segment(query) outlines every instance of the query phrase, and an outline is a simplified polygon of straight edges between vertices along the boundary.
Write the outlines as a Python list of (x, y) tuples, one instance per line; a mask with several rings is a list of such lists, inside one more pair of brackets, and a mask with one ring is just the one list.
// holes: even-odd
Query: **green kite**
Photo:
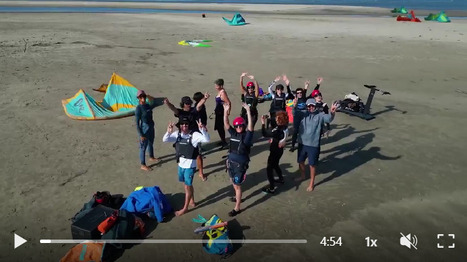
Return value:
[(391, 13), (408, 14), (408, 12), (406, 8), (404, 7), (400, 7), (402, 8), (394, 8), (392, 11), (391, 9)]
[(427, 21), (436, 21), (446, 23), (451, 22), (450, 18), (446, 15), (444, 11), (439, 12), (441, 13), (436, 14), (430, 13), (427, 17), (423, 18)]
[(228, 19), (224, 17), (221, 18), (223, 18), (225, 22), (231, 26), (236, 26), (245, 25), (247, 24), (245, 20), (240, 13), (236, 13), (231, 20)]

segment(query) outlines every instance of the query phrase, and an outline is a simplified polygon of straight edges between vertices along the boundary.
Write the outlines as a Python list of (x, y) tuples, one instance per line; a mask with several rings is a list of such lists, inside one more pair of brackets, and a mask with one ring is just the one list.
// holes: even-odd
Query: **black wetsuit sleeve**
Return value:
[(295, 97), (292, 92), (290, 86), (291, 85), (287, 85), (287, 94), (286, 99), (294, 99)]
[(315, 90), (319, 90), (320, 86), (320, 84), (317, 84), (314, 89)]

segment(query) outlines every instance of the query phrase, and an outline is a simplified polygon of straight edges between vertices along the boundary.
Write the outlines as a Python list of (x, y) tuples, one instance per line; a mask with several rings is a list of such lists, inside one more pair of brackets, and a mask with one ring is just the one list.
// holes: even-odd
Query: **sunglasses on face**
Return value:
[(297, 95), (302, 95), (302, 92), (297, 92)]
[(190, 124), (188, 123), (182, 123), (179, 125), (184, 126), (188, 126)]
[(234, 125), (234, 128), (238, 128), (243, 127), (243, 125)]
[(315, 105), (307, 105), (308, 108), (315, 107)]
[(248, 86), (247, 89), (255, 89), (255, 87), (253, 86)]

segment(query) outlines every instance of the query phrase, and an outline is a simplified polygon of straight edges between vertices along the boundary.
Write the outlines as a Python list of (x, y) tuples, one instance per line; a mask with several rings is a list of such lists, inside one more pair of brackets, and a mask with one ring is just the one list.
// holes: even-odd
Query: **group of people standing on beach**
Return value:
[[(268, 87), (269, 94), (261, 94), (259, 86), (254, 76), (245, 72), (240, 75), (241, 103), (241, 112), (230, 125), (229, 117), (232, 109), (232, 104), (224, 87), (224, 79), (218, 79), (213, 82), (216, 90), (214, 116), (214, 130), (218, 131), (220, 149), (228, 149), (226, 167), (236, 195), (230, 199), (236, 204), (228, 216), (235, 216), (241, 212), (242, 191), (241, 184), (245, 181), (250, 159), (250, 151), (253, 144), (254, 127), (259, 118), (261, 122), (261, 130), (263, 137), (268, 138), (270, 143), (270, 152), (267, 163), (267, 178), (270, 184), (262, 190), (266, 194), (275, 194), (276, 185), (285, 183), (279, 163), (283, 154), (289, 132), (288, 126), (289, 122), (288, 115), (286, 111), (287, 101), (293, 100), (293, 123), (292, 144), (289, 151), (293, 152), (298, 149), (297, 160), (299, 164), (300, 174), (296, 181), (305, 180), (305, 161), (307, 157), (310, 171), (310, 183), (306, 191), (314, 191), (314, 180), (320, 152), (320, 143), (321, 137), (325, 132), (329, 132), (329, 123), (333, 120), (338, 105), (334, 103), (330, 108), (322, 101), (322, 95), (319, 89), (323, 79), (318, 77), (316, 86), (309, 97), (307, 93), (310, 81), (305, 82), (304, 88), (298, 88), (293, 92), (290, 87), (290, 82), (286, 75), (277, 76)], [(185, 190), (185, 203), (181, 210), (176, 211), (176, 215), (180, 216), (187, 212), (190, 206), (195, 208), (193, 180), (197, 167), (201, 181), (208, 180), (203, 171), (203, 158), (201, 150), (201, 144), (210, 142), (210, 136), (206, 127), (208, 118), (205, 104), (211, 94), (198, 92), (193, 95), (193, 100), (188, 96), (182, 96), (179, 109), (166, 98), (163, 102), (174, 114), (178, 119), (176, 123), (170, 122), (161, 141), (172, 143), (175, 148), (178, 167), (178, 180), (184, 184)], [(154, 106), (147, 103), (147, 94), (139, 89), (137, 96), (139, 103), (135, 113), (137, 129), (140, 140), (140, 155), (141, 169), (148, 171), (152, 169), (146, 165), (146, 151), (151, 161), (158, 162), (154, 154), (153, 144), (155, 136), (155, 127), (152, 110)], [(260, 115), (257, 107), (259, 103), (269, 99), (271, 103), (268, 114)], [(231, 136), (228, 143), (226, 137), (226, 131)], [(245, 86), (244, 81), (245, 77), (250, 79)], [(279, 178), (274, 178), (274, 170)], [(284, 86), (282, 81), (286, 86), (286, 92)]]

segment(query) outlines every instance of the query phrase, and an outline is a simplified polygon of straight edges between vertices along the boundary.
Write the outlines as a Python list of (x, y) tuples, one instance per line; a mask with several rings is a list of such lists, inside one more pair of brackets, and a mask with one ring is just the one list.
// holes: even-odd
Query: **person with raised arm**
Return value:
[(308, 112), (301, 122), (299, 128), (298, 142), (299, 142), (297, 158), (301, 175), (300, 177), (295, 180), (300, 181), (305, 180), (305, 161), (307, 157), (310, 171), (310, 183), (307, 189), (309, 192), (314, 190), (314, 183), (316, 172), (316, 168), (319, 159), (321, 135), (322, 126), (326, 123), (330, 123), (334, 118), (338, 105), (337, 103), (333, 103), (329, 115), (316, 109), (316, 100), (311, 98), (306, 101)]
[[(284, 180), (281, 169), (279, 165), (280, 160), (283, 154), (284, 149), (288, 135), (288, 118), (287, 113), (282, 111), (276, 113), (276, 119), (277, 127), (272, 130), (273, 131), (268, 131), (265, 126), (266, 117), (263, 115), (261, 119), (262, 125), (262, 133), (263, 137), (270, 138), (270, 153), (268, 157), (267, 164), (267, 177), (270, 185), (261, 190), (265, 193), (273, 194), (275, 191), (275, 183), (283, 184)], [(278, 174), (278, 180), (274, 179), (273, 170)]]
[[(303, 88), (297, 88), (294, 99), (293, 110), (293, 128), (292, 143), (291, 147), (289, 151), (293, 153), (296, 149), (295, 145), (296, 145), (299, 130), (299, 126), (302, 119), (306, 116), (307, 112), (306, 100), (308, 99), (306, 94), (310, 84), (310, 80), (306, 80)], [(321, 83), (323, 79), (319, 76), (317, 79), (317, 84), (313, 92), (319, 89)]]
[[(259, 91), (259, 87), (258, 83), (253, 75), (252, 75), (245, 72), (241, 74), (240, 79), (241, 98), (242, 102), (248, 104), (250, 108), (252, 116), (253, 126), (254, 127), (258, 119), (258, 108), (257, 110)], [(248, 121), (247, 116), (246, 110), (242, 107), (241, 114), (240, 116)], [(251, 81), (249, 81), (245, 87), (243, 83), (244, 77), (248, 77)]]
[[(278, 112), (282, 111), (286, 111), (286, 101), (287, 97), (291, 94), (290, 91), (290, 82), (286, 75), (285, 74), (281, 76), (278, 76), (273, 80), (268, 88), (268, 90), (272, 97), (272, 100), (269, 112), (270, 114), (270, 118), (271, 128), (275, 128), (277, 125), (275, 121), (275, 114)], [(284, 86), (281, 84), (275, 84), (280, 80), (282, 79), (284, 81), (287, 87), (287, 93), (284, 93)], [(272, 86), (276, 85), (275, 90), (273, 93)]]
[(183, 119), (179, 122), (180, 126), (179, 131), (174, 131), (175, 124), (173, 122), (169, 122), (166, 133), (163, 138), (163, 142), (168, 142), (175, 143), (176, 152), (178, 167), (178, 181), (184, 183), (185, 195), (185, 202), (183, 208), (180, 210), (175, 212), (176, 216), (180, 216), (188, 212), (188, 206), (195, 207), (194, 195), (193, 178), (196, 168), (196, 161), (198, 154), (197, 147), (199, 143), (205, 143), (210, 141), (210, 137), (205, 127), (200, 120), (196, 121), (198, 131), (190, 130), (190, 123), (188, 119)]
[[(176, 125), (180, 129), (180, 122), (183, 118), (184, 120), (188, 119), (190, 127), (190, 130), (194, 131), (198, 131), (197, 121), (200, 117), (201, 112), (205, 103), (209, 97), (209, 93), (205, 93), (203, 98), (193, 107), (193, 102), (190, 97), (186, 96), (182, 97), (180, 104), (180, 108), (176, 108), (168, 99), (164, 99), (164, 104), (166, 104), (170, 110), (175, 114), (173, 115), (179, 119)], [(206, 181), (207, 177), (204, 175), (203, 162), (202, 154), (198, 154), (197, 163), (198, 168), (199, 172), (199, 176), (202, 181)]]
[(230, 104), (224, 104), (224, 126), (231, 136), (230, 140), (229, 151), (226, 163), (229, 176), (232, 182), (235, 193), (235, 199), (231, 199), (235, 201), (235, 206), (233, 210), (229, 212), (229, 216), (233, 217), (241, 212), (240, 206), (242, 197), (241, 184), (246, 180), (246, 172), (249, 166), (250, 157), (249, 156), (251, 147), (253, 144), (253, 137), (254, 133), (253, 126), (253, 122), (251, 118), (251, 112), (250, 107), (244, 103), (241, 105), (246, 109), (248, 120), (248, 125), (246, 125), (245, 120), (241, 117), (236, 117), (233, 122), (233, 127), (230, 125), (228, 112), (230, 111)]

